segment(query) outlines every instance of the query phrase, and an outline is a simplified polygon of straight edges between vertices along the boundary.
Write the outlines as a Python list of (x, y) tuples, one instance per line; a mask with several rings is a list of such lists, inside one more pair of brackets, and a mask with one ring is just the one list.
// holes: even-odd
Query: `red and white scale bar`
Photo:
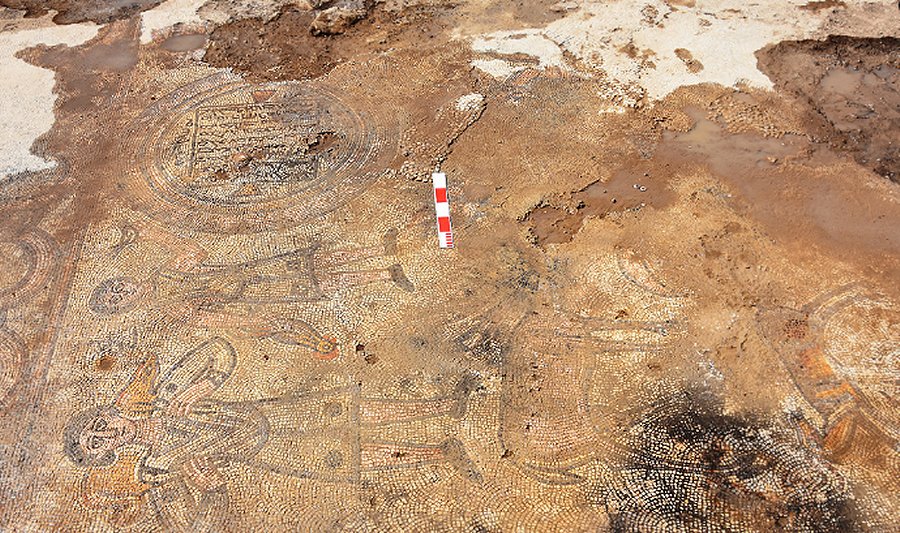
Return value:
[(432, 176), (437, 223), (437, 228), (440, 248), (453, 248), (453, 240), (451, 227), (447, 189), (446, 174), (439, 172), (434, 172)]

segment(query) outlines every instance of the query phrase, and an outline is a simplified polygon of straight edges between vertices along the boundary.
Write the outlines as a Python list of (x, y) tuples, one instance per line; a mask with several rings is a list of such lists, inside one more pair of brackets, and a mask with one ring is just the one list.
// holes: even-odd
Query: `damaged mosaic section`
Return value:
[[(898, 512), (900, 328), (900, 203), (896, 172), (898, 34), (895, 2), (708, 2), (703, 0), (532, 2), (213, 0), (50, 2), (10, 0), (0, 12), (0, 61), (25, 82), (1, 81), (10, 93), (1, 114), (0, 245), (0, 526), (3, 530), (134, 531), (890, 531)], [(453, 221), (453, 249), (440, 249), (435, 238), (433, 173), (446, 174)]]

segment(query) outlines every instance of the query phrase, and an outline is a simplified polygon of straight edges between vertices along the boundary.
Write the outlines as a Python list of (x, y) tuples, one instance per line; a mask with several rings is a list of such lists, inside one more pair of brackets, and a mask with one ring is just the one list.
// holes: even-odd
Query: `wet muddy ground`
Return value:
[[(873, 7), (847, 2), (792, 2), (794, 18), (871, 35), (773, 39), (753, 56), (773, 86), (700, 82), (715, 63), (697, 39), (654, 49), (640, 41), (643, 30), (681, 25), (689, 12), (701, 32), (749, 7), (710, 6), (698, 1), (620, 2), (599, 16), (592, 2), (253, 2), (214, 0), (183, 8), (168, 2), (7, 2), (1, 37), (30, 28), (94, 21), (103, 25), (81, 45), (28, 45), (15, 58), (53, 73), (53, 124), (31, 148), (56, 166), (6, 175), (0, 186), (0, 528), (12, 531), (287, 531), (891, 531), (898, 512), (898, 358), (900, 348), (900, 209), (897, 174), (899, 40), (856, 22)], [(657, 98), (637, 77), (567, 48), (566, 27), (605, 16), (636, 26), (621, 59), (641, 73), (676, 65), (679, 87)], [(437, 169), (447, 174), (454, 249), (438, 248), (430, 174)]]
[(811, 123), (820, 126), (819, 140), (827, 143), (836, 150), (851, 154), (858, 163), (893, 181), (900, 179), (900, 157), (895, 133), (900, 127), (900, 111), (896, 105), (900, 86), (900, 41), (894, 37), (874, 39), (831, 36), (823, 41), (790, 41), (781, 43), (760, 52), (761, 66), (772, 78), (778, 88), (796, 96), (799, 102), (807, 107)]
[(70, 24), (91, 21), (97, 23), (105, 23), (128, 18), (136, 14), (160, 5), (161, 0), (3, 0), (0, 5), (15, 10), (22, 10), (25, 17), (40, 17), (53, 13), (53, 22), (60, 24)]

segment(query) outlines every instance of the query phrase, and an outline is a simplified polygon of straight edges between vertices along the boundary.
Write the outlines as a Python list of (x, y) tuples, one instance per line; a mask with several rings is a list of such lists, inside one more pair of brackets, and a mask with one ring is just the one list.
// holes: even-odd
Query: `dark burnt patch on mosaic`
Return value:
[(474, 359), (485, 363), (493, 367), (500, 367), (510, 351), (510, 342), (506, 339), (504, 333), (497, 327), (489, 324), (483, 327), (476, 326), (458, 335), (454, 340), (458, 347), (468, 356)]
[(614, 531), (657, 531), (670, 530), (693, 531), (825, 531), (844, 532), (860, 530), (854, 503), (848, 487), (833, 467), (822, 459), (817, 449), (806, 447), (788, 431), (752, 414), (731, 414), (725, 411), (722, 399), (706, 388), (688, 389), (657, 402), (632, 426), (626, 439), (625, 460), (622, 470), (622, 486), (606, 501)]

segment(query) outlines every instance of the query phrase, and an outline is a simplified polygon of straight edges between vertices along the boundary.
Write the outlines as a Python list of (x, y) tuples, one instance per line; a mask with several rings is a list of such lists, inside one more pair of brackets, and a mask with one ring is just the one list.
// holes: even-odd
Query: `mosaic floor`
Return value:
[[(897, 531), (900, 525), (900, 145), (900, 10), (892, 1), (514, 0), (146, 0), (138, 1), (0, 0), (0, 119), (0, 375), (0, 531), (17, 531), (816, 532)], [(454, 249), (438, 248), (431, 173), (447, 174)]]

